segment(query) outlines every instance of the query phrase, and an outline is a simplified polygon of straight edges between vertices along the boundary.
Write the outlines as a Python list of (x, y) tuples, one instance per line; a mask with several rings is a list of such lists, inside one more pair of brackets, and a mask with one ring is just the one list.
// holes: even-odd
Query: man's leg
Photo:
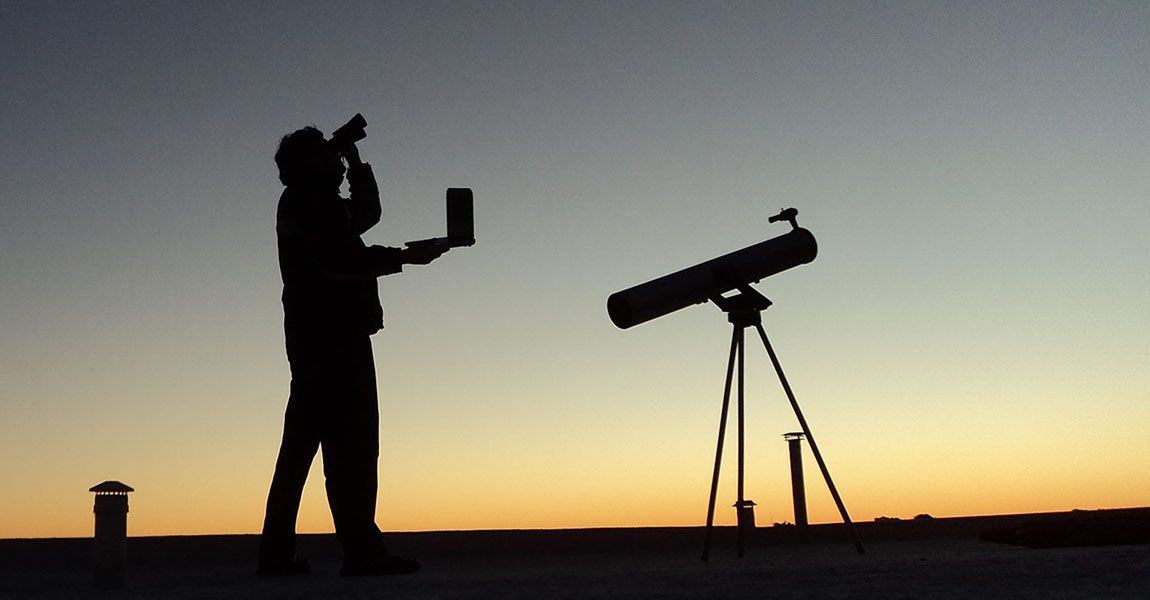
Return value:
[(338, 538), (347, 556), (370, 554), (381, 550), (380, 532), (375, 523), (375, 506), (377, 494), (378, 442), (379, 422), (375, 372), (370, 339), (366, 335), (349, 337), (342, 348), (332, 354), (339, 354), (338, 374), (331, 383), (334, 393), (325, 409), (327, 413), (322, 440), (322, 450), (326, 490)]
[(260, 543), (260, 560), (261, 571), (266, 564), (272, 570), (292, 563), (296, 555), (296, 525), (301, 497), (309, 470), (319, 446), (321, 429), (316, 412), (318, 379), (323, 371), (311, 355), (320, 348), (308, 348), (312, 352), (300, 353), (298, 344), (289, 342), (289, 360), (292, 366), (291, 392), (285, 413), (283, 436), (268, 496), (264, 523)]

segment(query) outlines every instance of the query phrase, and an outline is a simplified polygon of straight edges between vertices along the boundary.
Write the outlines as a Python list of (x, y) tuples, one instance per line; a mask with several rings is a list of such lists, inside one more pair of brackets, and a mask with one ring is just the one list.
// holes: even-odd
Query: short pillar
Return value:
[(755, 522), (754, 507), (757, 504), (751, 500), (742, 500), (734, 505), (737, 510), (737, 527), (745, 533), (754, 530), (756, 526)]
[(125, 582), (127, 553), (126, 552), (128, 496), (134, 489), (118, 481), (106, 481), (89, 489), (95, 494), (94, 510), (95, 516), (94, 553), (95, 564), (94, 585), (97, 589), (111, 589), (124, 587)]
[(784, 434), (789, 447), (795, 525), (799, 528), (806, 528), (808, 524), (807, 512), (805, 498), (805, 490), (802, 461), (801, 442), (805, 436), (801, 431)]

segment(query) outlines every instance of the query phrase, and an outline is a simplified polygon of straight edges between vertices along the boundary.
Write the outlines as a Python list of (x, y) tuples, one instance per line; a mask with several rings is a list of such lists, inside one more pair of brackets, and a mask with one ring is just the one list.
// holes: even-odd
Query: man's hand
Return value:
[(439, 238), (423, 240), (405, 243), (406, 248), (402, 250), (403, 258), (403, 263), (408, 264), (425, 265), (431, 262), (445, 253), (450, 247), (445, 239)]
[(339, 154), (346, 160), (349, 168), (358, 166), (362, 164), (362, 161), (358, 152), (357, 146), (353, 143), (346, 143), (338, 149)]

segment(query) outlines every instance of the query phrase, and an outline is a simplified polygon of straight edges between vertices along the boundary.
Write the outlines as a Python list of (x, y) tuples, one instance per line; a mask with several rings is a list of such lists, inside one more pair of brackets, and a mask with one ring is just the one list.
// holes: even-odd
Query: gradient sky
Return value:
[[(623, 332), (608, 321), (604, 300), (612, 292), (787, 231), (766, 218), (790, 205), (820, 242), (818, 260), (764, 281), (760, 289), (775, 301), (764, 322), (853, 518), (967, 515), (1150, 505), (1150, 110), (1150, 5), (1143, 2), (378, 2), (364, 3), (2, 2), (0, 12), (0, 537), (90, 536), (91, 485), (110, 478), (135, 486), (129, 530), (136, 535), (255, 532), (260, 526), (288, 389), (273, 224), (279, 185), (272, 157), (280, 135), (310, 123), (328, 132), (359, 111), (370, 121), (361, 150), (379, 178), (386, 216), (364, 239), (384, 245), (443, 234), (443, 190), (463, 185), (475, 188), (477, 245), (379, 282), (389, 325), (374, 339), (382, 409), (379, 522), (387, 530), (689, 525), (703, 524), (730, 331), (721, 312), (699, 305)], [(748, 483), (761, 523), (792, 520), (784, 433), (798, 428), (764, 354), (752, 345), (748, 357)], [(304, 499), (300, 531), (331, 531), (318, 460)], [(813, 522), (838, 520), (809, 454), (806, 473)], [(729, 446), (719, 506), (734, 502), (734, 445)], [(717, 522), (733, 523), (735, 511), (723, 507)]]

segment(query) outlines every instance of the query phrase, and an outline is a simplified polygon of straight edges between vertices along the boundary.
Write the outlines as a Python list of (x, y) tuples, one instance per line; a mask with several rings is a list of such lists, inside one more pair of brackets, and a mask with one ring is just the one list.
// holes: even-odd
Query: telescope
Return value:
[[(709, 561), (711, 541), (728, 413), (731, 403), (733, 383), (737, 381), (736, 403), (738, 433), (737, 510), (737, 556), (742, 557), (745, 551), (745, 539), (754, 528), (753, 502), (744, 497), (745, 420), (744, 415), (744, 329), (753, 328), (760, 338), (817, 462), (845, 525), (849, 530), (860, 555), (865, 551), (808, 425), (763, 327), (761, 313), (772, 305), (771, 301), (755, 289), (752, 284), (793, 267), (813, 261), (817, 254), (817, 244), (813, 234), (797, 225), (797, 209), (788, 208), (769, 218), (769, 222), (787, 221), (792, 227), (787, 233), (612, 294), (607, 301), (608, 315), (617, 327), (624, 329), (646, 322), (695, 304), (711, 302), (725, 314), (733, 327), (707, 514), (702, 561)], [(736, 289), (736, 294), (724, 295)]]
[(612, 294), (607, 301), (607, 309), (611, 320), (619, 328), (626, 329), (693, 305), (713, 300), (732, 290), (744, 288), (765, 278), (802, 264), (812, 262), (817, 254), (817, 243), (812, 233), (796, 224), (797, 209), (788, 208), (771, 217), (768, 222), (787, 221), (793, 228), (787, 233)]

